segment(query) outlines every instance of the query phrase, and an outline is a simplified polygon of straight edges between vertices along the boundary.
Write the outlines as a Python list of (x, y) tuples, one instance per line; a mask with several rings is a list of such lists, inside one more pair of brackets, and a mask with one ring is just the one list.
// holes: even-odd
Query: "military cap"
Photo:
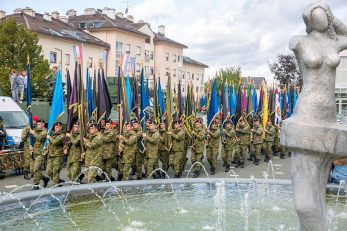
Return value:
[(212, 124), (214, 124), (218, 125), (218, 123), (215, 119), (214, 121), (213, 119)]
[(76, 123), (75, 121), (73, 125), (80, 125), (79, 121), (76, 121)]
[(259, 117), (258, 116), (254, 116), (253, 119), (253, 121), (258, 121), (259, 119)]
[(149, 120), (149, 124), (151, 125), (152, 124), (156, 124), (155, 121), (151, 120)]
[(110, 119), (109, 119), (105, 121), (107, 122), (105, 123), (109, 123), (112, 124), (112, 120)]
[(201, 118), (197, 118), (195, 122), (196, 123), (202, 123), (203, 121), (203, 119)]
[(97, 128), (97, 124), (95, 123), (90, 123), (89, 127), (92, 128)]
[(101, 121), (106, 121), (106, 119), (104, 118), (102, 118)]
[(62, 126), (63, 125), (62, 122), (59, 121), (55, 123), (54, 126), (59, 126), (57, 125)]
[(138, 123), (138, 120), (136, 118), (132, 118), (131, 121), (133, 123)]
[(175, 119), (174, 124), (178, 124), (182, 122), (181, 121), (180, 119), (177, 120), (176, 121)]
[(34, 115), (33, 117), (32, 115), (32, 120), (37, 122), (39, 119), (40, 118), (36, 115)]
[(126, 121), (124, 125), (132, 125), (132, 122), (131, 121), (127, 121), (127, 123)]
[(37, 120), (38, 123), (44, 123), (46, 122), (42, 119)]
[(232, 121), (229, 119), (228, 118), (225, 122), (225, 124), (232, 124)]
[(92, 118), (89, 122), (89, 124), (95, 123), (97, 122), (93, 119)]

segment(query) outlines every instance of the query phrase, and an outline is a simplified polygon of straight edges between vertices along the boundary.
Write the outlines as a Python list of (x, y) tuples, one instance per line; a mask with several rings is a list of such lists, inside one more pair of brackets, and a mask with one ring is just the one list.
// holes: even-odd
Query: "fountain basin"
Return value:
[[(0, 230), (132, 230), (297, 230), (299, 224), (293, 205), (290, 181), (282, 180), (268, 180), (217, 178), (200, 178), (194, 179), (182, 179), (131, 181), (78, 185), (9, 194), (1, 195), (0, 200)], [(328, 193), (327, 202), (332, 227), (343, 231), (347, 224), (347, 213), (345, 209), (345, 196), (336, 202), (336, 195)], [(329, 187), (329, 190), (337, 191), (337, 187)]]

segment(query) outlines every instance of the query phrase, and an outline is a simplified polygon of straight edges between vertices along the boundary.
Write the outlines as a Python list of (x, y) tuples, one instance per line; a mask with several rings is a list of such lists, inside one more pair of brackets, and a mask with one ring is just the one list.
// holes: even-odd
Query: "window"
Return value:
[(149, 67), (147, 66), (145, 66), (145, 75), (148, 75), (149, 73)]
[(176, 56), (177, 58), (176, 54), (173, 54), (173, 62), (176, 62)]
[(140, 72), (141, 68), (141, 67), (140, 63), (137, 63), (136, 66), (136, 72)]
[(65, 65), (70, 65), (70, 54), (65, 54)]
[(154, 75), (154, 68), (152, 66), (150, 69), (150, 75)]
[(186, 91), (185, 90), (184, 86), (183, 88), (182, 86), (182, 92)]
[(119, 60), (116, 60), (115, 65), (115, 72), (116, 76), (118, 76), (119, 62)]
[(141, 53), (141, 48), (142, 47), (138, 46), (136, 48), (136, 55), (139, 55), (140, 57)]
[(122, 54), (122, 42), (116, 42), (116, 58), (121, 58)]
[(176, 77), (176, 69), (173, 69), (173, 77)]
[(129, 54), (130, 54), (130, 44), (126, 44), (125, 47), (125, 52)]
[(194, 73), (192, 73), (192, 80), (194, 80)]
[(168, 76), (169, 74), (169, 68), (165, 68), (165, 75)]
[(190, 72), (187, 72), (187, 78), (189, 81), (190, 77)]
[(146, 38), (145, 41), (145, 43), (150, 44), (151, 43), (151, 39), (150, 38)]
[(199, 89), (200, 88), (196, 87), (196, 93), (198, 93)]
[(88, 64), (87, 64), (89, 68), (92, 68), (93, 64), (93, 60), (92, 57), (88, 57)]
[(169, 53), (165, 53), (165, 60), (168, 61), (169, 61)]
[(178, 56), (178, 62), (182, 61), (181, 60), (181, 56), (179, 54)]
[(153, 60), (154, 59), (154, 55), (152, 50), (150, 53), (150, 59)]
[(195, 79), (199, 80), (199, 74), (197, 74), (197, 78)]
[(55, 52), (50, 52), (50, 63), (56, 63), (57, 57), (57, 53)]
[(150, 59), (149, 52), (148, 50), (145, 50), (145, 60), (147, 63)]
[(204, 89), (204, 87), (202, 85), (200, 88), (200, 92), (203, 93)]
[(182, 77), (182, 70), (179, 70), (179, 73), (178, 76), (180, 80)]
[(81, 29), (85, 29), (85, 23), (80, 23), (79, 26)]

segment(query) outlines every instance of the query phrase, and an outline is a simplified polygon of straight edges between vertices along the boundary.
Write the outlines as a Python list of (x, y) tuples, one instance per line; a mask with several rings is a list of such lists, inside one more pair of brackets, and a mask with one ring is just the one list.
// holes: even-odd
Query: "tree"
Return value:
[(280, 84), (284, 85), (289, 83), (289, 84), (298, 86), (302, 87), (302, 78), (300, 74), (297, 62), (294, 54), (278, 54), (277, 56), (277, 60), (272, 63), (268, 63), (270, 71), (274, 74), (274, 78), (280, 82)]
[(28, 30), (21, 25), (17, 24), (14, 18), (10, 18), (0, 23), (0, 74), (0, 92), (6, 95), (10, 95), (10, 83), (9, 74), (12, 68), (18, 71), (21, 71), (26, 69), (28, 53), (30, 57), (32, 92), (33, 97), (42, 97), (47, 90), (47, 85), (43, 78), (50, 73), (48, 61), (44, 59), (43, 55), (41, 55), (42, 48), (38, 43), (38, 38), (37, 33)]
[[(241, 67), (239, 66), (232, 66), (230, 67), (222, 68), (217, 72), (215, 78), (213, 79), (216, 79), (217, 91), (218, 92), (220, 93), (222, 89), (223, 81), (224, 80), (228, 85), (232, 84), (233, 81), (235, 85), (237, 88), (241, 77), (242, 72), (241, 71)], [(208, 87), (209, 83), (207, 83), (209, 82), (205, 83), (205, 89)]]

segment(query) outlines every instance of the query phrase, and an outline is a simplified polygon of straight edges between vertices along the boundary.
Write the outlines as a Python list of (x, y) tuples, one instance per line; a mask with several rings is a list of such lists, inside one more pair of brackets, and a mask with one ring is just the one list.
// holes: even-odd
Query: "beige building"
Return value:
[(103, 55), (110, 48), (109, 44), (103, 41), (68, 24), (66, 17), (62, 16), (57, 12), (52, 12), (52, 14), (45, 13), (43, 15), (36, 12), (30, 8), (26, 8), (22, 9), (16, 9), (12, 15), (5, 16), (5, 12), (0, 12), (0, 18), (5, 19), (11, 17), (15, 19), (18, 24), (21, 24), (28, 29), (37, 32), (39, 39), (38, 44), (42, 46), (42, 55), (49, 61), (51, 69), (54, 66), (62, 66), (63, 81), (65, 82), (66, 68), (68, 68), (71, 76), (73, 76), (75, 66), (74, 61), (75, 55), (74, 46), (82, 46), (82, 55), (83, 69), (89, 67), (91, 72), (93, 72), (94, 65), (102, 61)]
[(186, 87), (190, 84), (188, 83), (193, 84), (193, 88), (194, 94), (197, 98), (204, 95), (204, 84), (205, 68), (208, 68), (208, 66), (204, 64), (185, 56), (183, 56), (183, 72), (181, 80), (182, 86), (182, 92), (183, 90), (185, 94), (186, 92)]

